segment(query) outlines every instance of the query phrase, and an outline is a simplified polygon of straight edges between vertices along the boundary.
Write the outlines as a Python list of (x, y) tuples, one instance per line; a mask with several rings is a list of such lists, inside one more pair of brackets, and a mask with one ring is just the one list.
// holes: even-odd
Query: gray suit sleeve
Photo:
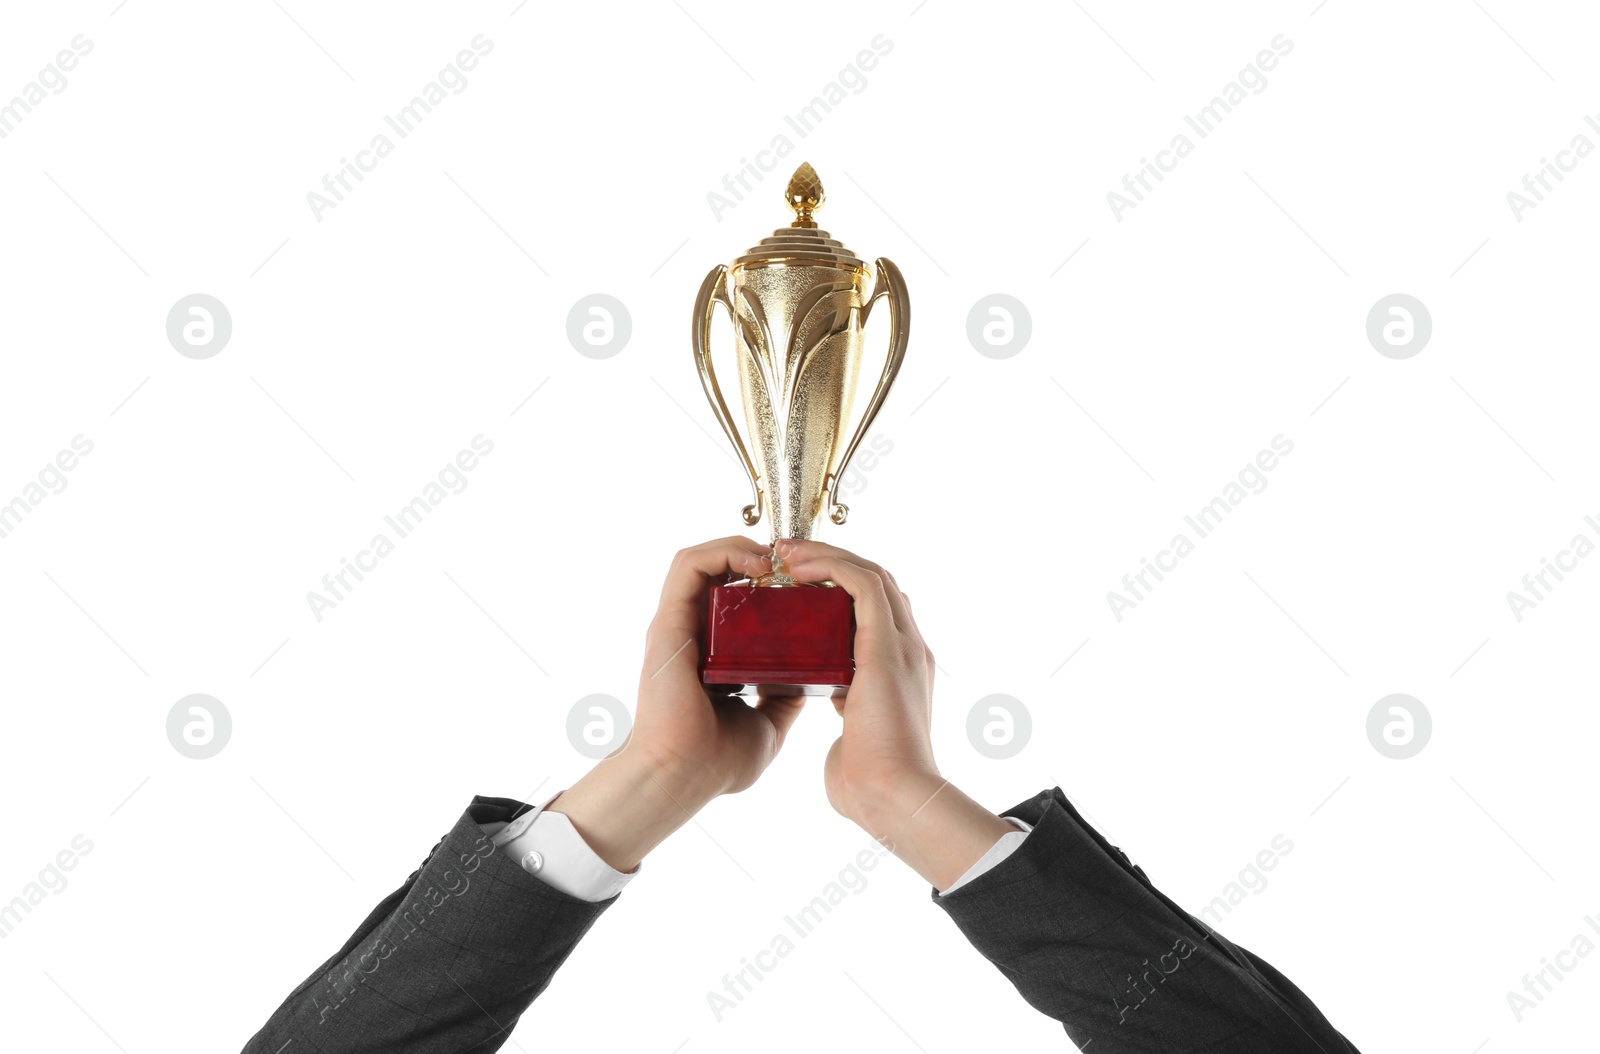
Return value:
[(512, 820), (530, 807), (514, 800), (479, 796), (403, 885), (379, 904), (340, 949), (289, 995), (244, 1049), (245, 1054), (287, 1054), (381, 1052), (392, 1054), (451, 1054), (498, 1051), (521, 1014), (546, 987), (552, 976), (597, 917), (617, 899), (590, 903), (564, 893), (530, 875), (493, 846), (478, 824)]
[(1230, 942), (1166, 898), (1118, 847), (1111, 845), (1081, 817), (1058, 787), (1006, 811), (1034, 826), (1018, 850), (988, 872), (944, 897), (933, 897), (976, 948), (1005, 975), (1032, 1006), (1061, 1023), (1074, 1044), (1098, 1054), (1199, 1054), (1354, 1054), (1355, 1049), (1296, 986), (1264, 960)]

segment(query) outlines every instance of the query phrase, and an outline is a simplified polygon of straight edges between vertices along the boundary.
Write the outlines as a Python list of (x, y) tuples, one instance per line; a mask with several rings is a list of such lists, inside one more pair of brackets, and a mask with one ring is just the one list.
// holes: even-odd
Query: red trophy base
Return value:
[(838, 696), (850, 685), (854, 674), (853, 643), (855, 625), (852, 599), (843, 588), (832, 586), (757, 586), (747, 584), (714, 586), (710, 596), (705, 647), (701, 663), (701, 679), (708, 687), (732, 693), (747, 693), (752, 690), (762, 695), (793, 695)]

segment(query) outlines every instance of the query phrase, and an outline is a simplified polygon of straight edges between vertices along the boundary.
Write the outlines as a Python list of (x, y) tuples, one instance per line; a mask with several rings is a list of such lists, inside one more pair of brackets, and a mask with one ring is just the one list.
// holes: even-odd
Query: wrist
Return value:
[(936, 768), (928, 767), (913, 767), (899, 770), (887, 770), (848, 781), (852, 791), (849, 819), (877, 838), (917, 811), (947, 784)]
[(894, 786), (867, 797), (854, 820), (938, 890), (946, 890), (1003, 836), (1017, 828), (971, 799), (932, 769), (919, 769), (896, 780)]
[(718, 792), (703, 786), (689, 775), (655, 763), (638, 751), (625, 750), (601, 761), (545, 808), (566, 815), (592, 850), (614, 870), (632, 872), (649, 852), (684, 824)]

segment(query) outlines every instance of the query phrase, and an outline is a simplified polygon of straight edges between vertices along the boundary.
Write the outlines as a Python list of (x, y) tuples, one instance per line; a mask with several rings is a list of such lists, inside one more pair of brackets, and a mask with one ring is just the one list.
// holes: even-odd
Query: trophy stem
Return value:
[(768, 573), (751, 577), (750, 584), (755, 586), (766, 587), (788, 587), (804, 585), (788, 573), (786, 562), (777, 555), (775, 542), (770, 547), (770, 558), (772, 570)]
[(789, 573), (786, 562), (777, 555), (775, 542), (769, 547), (772, 570), (768, 573), (752, 576), (747, 580), (749, 585), (761, 587), (834, 588), (837, 584), (830, 581), (817, 583), (799, 581)]

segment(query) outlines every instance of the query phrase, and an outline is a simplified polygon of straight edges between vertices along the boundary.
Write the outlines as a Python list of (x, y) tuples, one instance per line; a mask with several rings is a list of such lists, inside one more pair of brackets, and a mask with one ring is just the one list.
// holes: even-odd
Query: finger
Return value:
[(735, 536), (705, 543), (680, 550), (674, 557), (664, 582), (658, 606), (658, 614), (681, 612), (685, 609), (696, 610), (711, 578), (734, 572), (741, 574), (762, 573), (770, 569), (768, 548), (745, 537)]
[(802, 695), (789, 695), (761, 696), (755, 705), (754, 709), (768, 718), (772, 724), (776, 735), (777, 745), (780, 749), (788, 731), (804, 708), (806, 698)]
[(899, 590), (899, 582), (894, 581), (894, 575), (888, 568), (849, 550), (809, 539), (780, 539), (778, 546), (778, 557), (784, 560), (802, 561), (817, 555), (842, 558), (883, 576), (885, 580), (885, 592), (890, 600), (890, 612), (894, 617), (894, 624), (904, 631), (914, 625)]
[[(931, 648), (921, 634), (919, 629), (914, 630), (918, 638), (922, 643), (923, 648), (928, 667), (930, 691), (932, 687), (935, 673), (938, 668), (937, 662)], [(914, 622), (914, 613), (912, 609), (912, 601), (909, 595), (902, 591), (901, 597)]]
[(663, 585), (657, 612), (647, 632), (647, 653), (660, 652), (656, 665), (663, 665), (680, 651), (694, 653), (689, 645), (697, 639), (704, 614), (705, 598), (714, 579), (719, 581), (731, 572), (743, 575), (760, 574), (770, 570), (769, 549), (750, 539), (734, 536), (683, 549), (675, 555)]
[(880, 644), (890, 642), (898, 631), (893, 617), (886, 581), (880, 573), (845, 559), (828, 555), (817, 555), (789, 566), (789, 572), (799, 581), (808, 582), (835, 581), (854, 599), (857, 631), (865, 643)]
[(892, 574), (880, 565), (847, 550), (814, 540), (787, 539), (778, 541), (778, 557), (797, 565), (825, 556), (843, 560), (863, 568), (880, 577), (883, 581), (885, 598), (895, 625), (904, 631), (915, 634), (915, 625)]
[(907, 633), (920, 638), (920, 631), (916, 624), (914, 615), (910, 607), (909, 598), (899, 584), (892, 572), (885, 568), (883, 572), (890, 585), (889, 592), (897, 623)]
[[(915, 641), (915, 647), (920, 648), (926, 667), (931, 692), (938, 664), (931, 649), (917, 626), (909, 595), (902, 590), (892, 572), (868, 561), (867, 566), (878, 568), (887, 582), (886, 591), (890, 599), (896, 622), (903, 634)], [(843, 705), (841, 700), (835, 700), (836, 707), (842, 715)]]

